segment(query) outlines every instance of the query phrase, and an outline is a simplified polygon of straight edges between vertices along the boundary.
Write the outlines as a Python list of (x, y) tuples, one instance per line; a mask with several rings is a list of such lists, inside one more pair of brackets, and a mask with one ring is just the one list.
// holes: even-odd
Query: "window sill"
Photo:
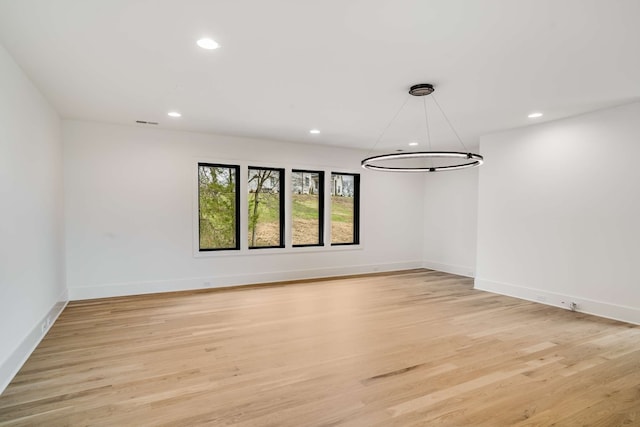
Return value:
[(259, 250), (246, 248), (238, 250), (197, 251), (193, 253), (194, 258), (231, 257), (242, 256), (257, 256), (281, 254), (325, 253), (364, 250), (362, 243), (361, 243), (352, 245), (342, 245), (332, 246), (329, 244), (322, 246), (313, 246), (293, 247), (289, 246), (284, 248), (260, 248)]

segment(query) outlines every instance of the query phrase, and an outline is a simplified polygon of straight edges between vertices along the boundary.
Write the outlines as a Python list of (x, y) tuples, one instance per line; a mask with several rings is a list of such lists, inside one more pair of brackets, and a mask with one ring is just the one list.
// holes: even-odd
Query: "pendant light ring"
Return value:
[[(483, 164), (484, 160), (483, 156), (473, 153), (446, 151), (425, 151), (419, 152), (396, 153), (374, 156), (362, 160), (361, 164), (363, 168), (371, 170), (395, 172), (435, 172), (465, 169), (477, 167)], [(390, 160), (419, 159), (432, 159), (434, 158), (465, 159), (454, 165), (440, 166), (410, 167), (405, 167), (383, 166), (378, 163)]]

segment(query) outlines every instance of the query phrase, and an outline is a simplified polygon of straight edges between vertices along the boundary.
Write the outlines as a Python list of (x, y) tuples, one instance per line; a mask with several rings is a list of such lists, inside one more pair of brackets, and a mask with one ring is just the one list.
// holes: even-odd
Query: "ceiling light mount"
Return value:
[(433, 85), (431, 84), (425, 83), (423, 84), (417, 84), (410, 87), (409, 94), (410, 94), (414, 96), (424, 96), (432, 94), (435, 90)]
[[(385, 154), (368, 157), (361, 161), (362, 167), (368, 170), (398, 172), (430, 172), (447, 171), (471, 168), (479, 166), (483, 163), (484, 159), (480, 154), (473, 153), (468, 150), (435, 98), (431, 98), (465, 151), (432, 151), (429, 121), (426, 101), (423, 97), (424, 114), (425, 118), (426, 136), (429, 151), (409, 152), (401, 152), (389, 154)], [(432, 94), (436, 90), (432, 84), (423, 83), (411, 86), (408, 93), (412, 96), (422, 97)], [(407, 104), (407, 99), (377, 140), (370, 152), (374, 150), (386, 131), (392, 124)], [(418, 145), (416, 142), (408, 145)], [(436, 161), (442, 162), (437, 165)]]

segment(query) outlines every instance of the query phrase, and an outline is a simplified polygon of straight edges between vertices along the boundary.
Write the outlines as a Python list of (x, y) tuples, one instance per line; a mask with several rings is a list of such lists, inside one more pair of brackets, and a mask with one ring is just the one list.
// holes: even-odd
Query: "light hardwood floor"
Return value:
[(601, 426), (640, 426), (640, 327), (474, 290), (470, 279), (423, 269), (394, 274), (219, 291), (177, 293), (71, 302), (0, 399), (0, 425), (190, 426), (195, 425), (270, 426)]

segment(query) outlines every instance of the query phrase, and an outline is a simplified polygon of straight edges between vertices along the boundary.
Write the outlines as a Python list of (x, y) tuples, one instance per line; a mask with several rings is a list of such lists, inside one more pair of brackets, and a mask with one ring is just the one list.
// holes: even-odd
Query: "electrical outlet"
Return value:
[(41, 333), (44, 334), (47, 328), (47, 323), (46, 321), (42, 323), (41, 328)]

